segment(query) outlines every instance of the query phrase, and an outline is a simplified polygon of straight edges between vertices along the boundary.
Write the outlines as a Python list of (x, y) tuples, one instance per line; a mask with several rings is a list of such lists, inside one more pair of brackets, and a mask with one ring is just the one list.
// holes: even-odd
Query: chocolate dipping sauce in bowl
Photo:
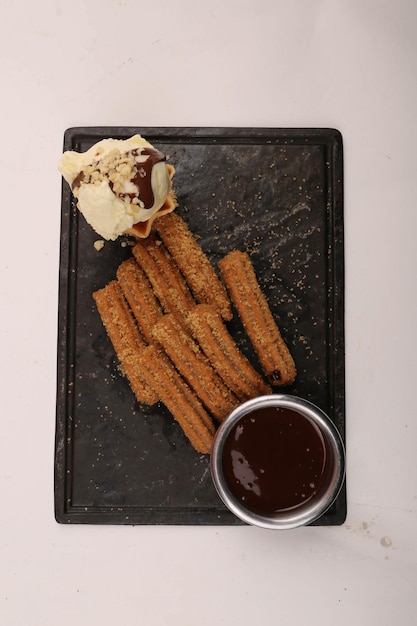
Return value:
[(214, 440), (211, 453), (211, 473), (216, 490), (226, 506), (241, 520), (251, 525), (271, 529), (290, 529), (309, 524), (318, 519), (335, 501), (343, 484), (345, 473), (345, 455), (342, 439), (331, 419), (322, 411), (310, 402), (291, 395), (273, 394), (249, 400), (234, 410), (219, 427)]

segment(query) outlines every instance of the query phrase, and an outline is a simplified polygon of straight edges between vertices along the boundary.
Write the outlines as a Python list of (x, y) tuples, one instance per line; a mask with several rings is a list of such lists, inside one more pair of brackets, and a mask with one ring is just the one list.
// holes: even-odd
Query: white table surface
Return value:
[[(105, 624), (193, 625), (310, 624), (405, 626), (417, 623), (416, 562), (417, 493), (416, 336), (416, 218), (417, 4), (414, 0), (333, 0), (301, 1), (263, 0), (79, 1), (46, 0), (13, 2), (0, 2), (0, 59), (2, 130), (0, 151), (2, 244), (1, 249), (1, 368), (2, 406), (0, 424), (0, 623), (5, 626), (53, 626)], [(336, 127), (343, 133), (345, 156), (346, 356), (348, 469), (348, 518), (342, 527), (308, 528), (279, 533), (244, 527), (140, 527), (66, 526), (55, 523), (53, 511), (53, 455), (55, 423), (57, 304), (61, 180), (57, 170), (65, 128), (91, 125)]]

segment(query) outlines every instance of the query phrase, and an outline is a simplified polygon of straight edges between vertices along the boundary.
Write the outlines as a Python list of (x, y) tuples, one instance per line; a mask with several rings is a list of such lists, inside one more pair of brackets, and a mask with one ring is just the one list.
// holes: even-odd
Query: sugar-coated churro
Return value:
[(116, 275), (125, 297), (147, 342), (151, 344), (153, 340), (152, 333), (152, 327), (163, 314), (160, 304), (155, 296), (151, 286), (143, 271), (136, 262), (134, 258), (130, 258), (122, 263), (117, 270)]
[(227, 321), (231, 319), (232, 315), (230, 302), (225, 289), (216, 274), (211, 264), (185, 222), (178, 214), (170, 213), (157, 221), (154, 226), (181, 270), (197, 302), (211, 305)]
[(92, 293), (104, 326), (113, 346), (122, 368), (138, 401), (153, 405), (159, 398), (152, 385), (147, 382), (137, 364), (140, 355), (145, 345), (145, 341), (140, 333), (132, 314), (124, 298), (119, 284), (114, 280), (105, 287)]
[(255, 396), (270, 393), (271, 389), (251, 365), (245, 355), (240, 351), (221, 318), (211, 306), (199, 304), (195, 306), (189, 313), (187, 320), (193, 335), (198, 342), (212, 366), (218, 373), (226, 384), (235, 394), (239, 400), (243, 401)]
[(153, 336), (164, 349), (178, 370), (210, 413), (219, 421), (223, 421), (227, 416), (238, 404), (237, 398), (226, 385), (210, 364), (200, 347), (173, 315), (165, 315), (153, 326)]
[(196, 450), (203, 454), (209, 454), (215, 430), (213, 423), (200, 402), (190, 388), (180, 376), (173, 365), (163, 351), (155, 346), (148, 346), (143, 349), (138, 362), (143, 374), (154, 387), (163, 402), (181, 427), (184, 433)]
[(253, 266), (247, 253), (239, 251), (233, 251), (224, 257), (219, 263), (221, 274), (246, 331), (257, 354), (263, 370), (271, 384), (275, 386), (290, 385), (296, 377), (296, 368), (293, 359), (274, 319), (266, 299), (258, 283)]
[(136, 244), (133, 249), (133, 254), (136, 260), (146, 275), (165, 313), (172, 313), (183, 319), (185, 319), (189, 310), (194, 304), (193, 298), (182, 275), (170, 256), (164, 245), (152, 236)]

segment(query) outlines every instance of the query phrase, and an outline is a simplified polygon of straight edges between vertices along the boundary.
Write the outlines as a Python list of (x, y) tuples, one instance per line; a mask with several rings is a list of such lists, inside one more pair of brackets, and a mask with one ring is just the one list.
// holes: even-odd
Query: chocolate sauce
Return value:
[(233, 496), (248, 509), (258, 514), (269, 515), (281, 511), (300, 508), (314, 497), (325, 481), (328, 470), (324, 440), (318, 428), (305, 417), (291, 409), (274, 407), (256, 409), (242, 418), (229, 433), (224, 445), (222, 458), (224, 477)]
[(138, 196), (144, 205), (143, 209), (151, 209), (154, 203), (154, 196), (151, 181), (151, 174), (153, 166), (157, 163), (166, 160), (165, 154), (153, 148), (144, 148), (141, 150), (136, 149), (132, 150), (132, 156), (144, 155), (148, 155), (148, 158), (142, 163), (136, 163), (137, 172), (132, 181), (138, 188)]
[(79, 173), (74, 180), (72, 184), (72, 190), (73, 190), (80, 186), (83, 180), (84, 180), (84, 176), (85, 176), (83, 171), (80, 171)]

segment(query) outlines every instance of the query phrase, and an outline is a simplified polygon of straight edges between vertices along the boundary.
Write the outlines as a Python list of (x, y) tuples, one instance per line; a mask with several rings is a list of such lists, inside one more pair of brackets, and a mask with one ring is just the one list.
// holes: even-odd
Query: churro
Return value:
[(153, 326), (153, 336), (164, 349), (180, 373), (210, 413), (219, 421), (223, 421), (227, 416), (238, 404), (238, 400), (212, 367), (200, 347), (173, 315), (165, 315)]
[(155, 296), (151, 286), (143, 271), (136, 262), (134, 258), (130, 258), (122, 263), (117, 270), (116, 275), (125, 297), (147, 342), (152, 343), (153, 339), (152, 332), (152, 328), (157, 321), (163, 314), (160, 304)]
[(207, 257), (182, 218), (177, 214), (171, 213), (155, 222), (155, 228), (179, 267), (192, 291), (197, 302), (211, 305), (228, 322), (232, 316), (231, 305), (226, 290), (220, 281)]
[(296, 377), (296, 368), (292, 357), (286, 345), (276, 324), (266, 299), (260, 287), (248, 254), (240, 251), (233, 251), (224, 257), (219, 263), (221, 274), (244, 327), (258, 356), (263, 371), (272, 385), (277, 386), (290, 385)]
[(185, 319), (190, 309), (194, 304), (192, 295), (183, 277), (163, 244), (159, 242), (151, 235), (147, 239), (137, 243), (133, 249), (133, 254), (137, 262), (146, 275), (165, 313), (172, 313), (176, 315), (181, 319)]
[(251, 365), (245, 355), (240, 351), (219, 315), (210, 305), (198, 304), (190, 311), (187, 320), (192, 332), (212, 366), (218, 373), (226, 384), (241, 401), (260, 395), (270, 393), (271, 389)]
[(185, 435), (196, 450), (203, 454), (209, 454), (215, 430), (213, 423), (201, 403), (190, 388), (184, 381), (163, 351), (155, 346), (148, 346), (143, 349), (138, 361), (139, 366), (145, 377), (154, 388), (167, 408), (181, 427)]
[(137, 364), (139, 358), (145, 345), (145, 341), (140, 333), (118, 283), (114, 280), (105, 287), (93, 293), (97, 308), (107, 333), (112, 343), (122, 369), (128, 380), (137, 400), (151, 405), (157, 402), (159, 398), (153, 387), (145, 378)]

